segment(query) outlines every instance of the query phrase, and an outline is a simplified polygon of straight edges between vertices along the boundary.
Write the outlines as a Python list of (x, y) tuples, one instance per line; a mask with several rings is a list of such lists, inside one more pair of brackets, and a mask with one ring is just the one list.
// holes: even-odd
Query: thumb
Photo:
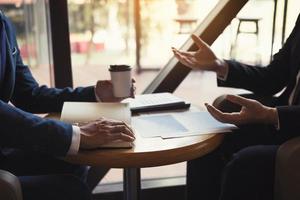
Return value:
[(204, 47), (207, 48), (208, 46), (202, 39), (194, 34), (191, 35), (193, 36), (191, 36), (193, 40), (198, 47), (199, 49), (200, 47), (200, 49)]
[(227, 94), (226, 99), (231, 102), (239, 105), (242, 106), (248, 107), (252, 105), (252, 100), (236, 95), (228, 95)]

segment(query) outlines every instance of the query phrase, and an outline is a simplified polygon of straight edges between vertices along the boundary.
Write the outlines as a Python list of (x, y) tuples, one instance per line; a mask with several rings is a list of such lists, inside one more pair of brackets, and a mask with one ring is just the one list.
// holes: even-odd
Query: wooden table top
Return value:
[[(69, 162), (79, 164), (94, 166), (99, 166), (115, 168), (138, 167), (140, 168), (145, 167), (150, 167), (159, 166), (177, 163), (197, 158), (210, 152), (216, 148), (222, 142), (223, 134), (214, 134), (202, 135), (168, 139), (163, 139), (159, 137), (153, 138), (144, 138), (137, 134), (134, 143), (134, 147), (129, 149), (103, 149), (87, 151), (80, 150), (77, 155), (68, 156), (64, 159)], [(55, 115), (51, 114), (49, 118), (59, 118), (58, 114)]]

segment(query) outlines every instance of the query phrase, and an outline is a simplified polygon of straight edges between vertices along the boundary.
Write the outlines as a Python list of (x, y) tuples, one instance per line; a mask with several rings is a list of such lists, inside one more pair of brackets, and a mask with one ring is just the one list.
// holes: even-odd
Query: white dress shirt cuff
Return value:
[(80, 136), (81, 132), (79, 127), (77, 126), (72, 126), (73, 130), (73, 132), (71, 144), (69, 149), (67, 155), (74, 155), (78, 153), (80, 144)]
[(280, 122), (278, 118), (277, 125), (276, 123), (275, 127), (278, 132), (280, 129)]
[(225, 76), (219, 76), (218, 74), (217, 78), (222, 81), (226, 81), (228, 76), (228, 72)]
[(224, 60), (219, 60), (221, 59), (217, 60), (219, 67), (223, 69), (221, 70), (225, 70), (225, 74), (223, 75), (221, 75), (217, 73), (217, 79), (221, 80), (222, 81), (226, 81), (228, 76), (229, 71), (229, 67), (228, 63)]

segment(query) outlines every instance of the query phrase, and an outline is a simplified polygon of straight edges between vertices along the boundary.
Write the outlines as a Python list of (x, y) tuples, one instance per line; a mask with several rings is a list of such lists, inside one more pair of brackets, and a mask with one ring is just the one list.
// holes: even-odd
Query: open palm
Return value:
[(191, 37), (199, 49), (197, 51), (191, 52), (192, 51), (186, 52), (177, 50), (176, 48), (172, 48), (172, 50), (176, 58), (183, 64), (193, 69), (199, 69), (204, 70), (215, 71), (218, 64), (219, 60), (214, 53), (210, 48), (208, 44), (207, 44), (197, 36), (193, 34)]

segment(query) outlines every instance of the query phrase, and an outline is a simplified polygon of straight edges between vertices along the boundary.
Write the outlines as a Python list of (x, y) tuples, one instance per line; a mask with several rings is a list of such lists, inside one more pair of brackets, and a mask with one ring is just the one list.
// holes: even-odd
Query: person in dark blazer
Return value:
[(108, 81), (99, 81), (96, 86), (87, 87), (57, 89), (39, 85), (32, 76), (28, 67), (23, 63), (17, 43), (15, 33), (12, 24), (0, 10), (0, 169), (7, 170), (19, 177), (21, 184), (23, 196), (24, 200), (28, 199), (32, 200), (39, 199), (70, 199), (74, 200), (79, 199), (90, 199), (90, 193), (84, 183), (87, 167), (67, 163), (60, 159), (69, 154), (76, 154), (80, 148), (89, 149), (96, 148), (103, 144), (116, 140), (133, 141), (134, 137), (132, 131), (127, 125), (122, 122), (106, 119), (100, 119), (81, 126), (76, 126), (56, 120), (46, 119), (39, 117), (33, 114), (39, 113), (60, 112), (65, 101), (80, 101), (93, 102), (98, 100), (105, 101), (115, 101), (119, 100), (112, 95), (112, 84)]
[[(216, 72), (218, 79), (218, 85), (222, 86), (246, 89), (252, 91), (259, 100), (251, 99), (254, 95), (239, 96), (231, 95), (227, 95), (227, 101), (236, 105), (241, 106), (239, 110), (231, 113), (222, 111), (209, 104), (205, 104), (209, 113), (219, 121), (237, 125), (240, 129), (231, 134), (225, 135), (224, 141), (217, 149), (205, 156), (188, 162), (187, 167), (187, 194), (188, 200), (194, 199), (213, 200), (251, 200), (269, 200), (273, 199), (273, 188), (275, 168), (275, 156), (280, 144), (291, 138), (299, 136), (300, 129), (300, 125), (299, 121), (300, 117), (300, 80), (299, 82), (300, 75), (299, 71), (300, 65), (300, 15), (298, 18), (295, 27), (280, 51), (275, 55), (269, 65), (264, 67), (258, 66), (253, 66), (230, 60), (224, 60), (217, 57), (206, 43), (198, 37), (192, 34), (192, 38), (199, 48), (196, 52), (184, 52), (173, 48), (174, 53), (181, 63), (191, 68), (211, 71)], [(283, 90), (278, 98), (273, 96)]]

